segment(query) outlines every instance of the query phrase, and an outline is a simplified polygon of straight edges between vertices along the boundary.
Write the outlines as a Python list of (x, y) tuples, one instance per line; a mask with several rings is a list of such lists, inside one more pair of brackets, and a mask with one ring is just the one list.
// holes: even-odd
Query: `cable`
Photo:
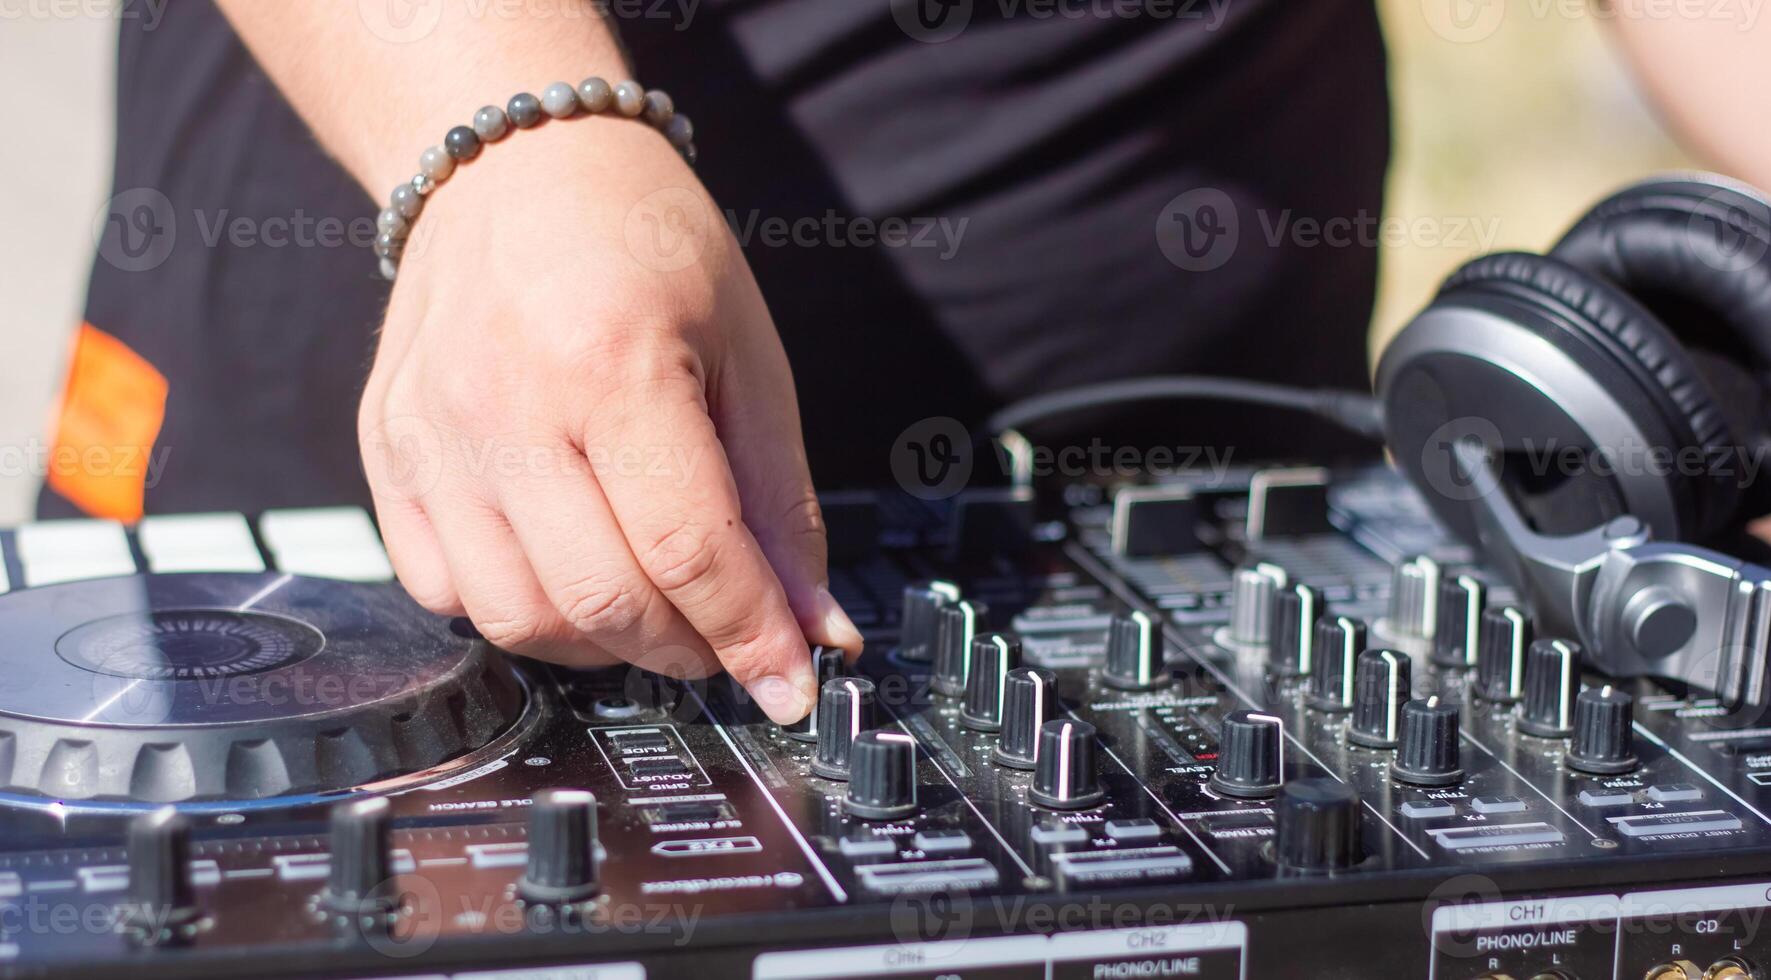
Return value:
[(998, 434), (1055, 416), (1138, 401), (1172, 399), (1220, 400), (1280, 407), (1313, 414), (1361, 436), (1381, 442), (1383, 438), (1382, 409), (1374, 397), (1360, 392), (1328, 389), (1310, 389), (1239, 379), (1198, 376), (1158, 376), (1117, 380), (1073, 388), (1029, 398), (1010, 405), (992, 415), (986, 424), (990, 433)]

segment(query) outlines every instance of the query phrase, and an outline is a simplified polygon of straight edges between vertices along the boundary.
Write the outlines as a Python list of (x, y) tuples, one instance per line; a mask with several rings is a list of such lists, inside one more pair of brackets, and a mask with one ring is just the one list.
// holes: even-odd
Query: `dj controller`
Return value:
[(396, 586), (366, 514), (342, 511), (152, 518), (135, 528), (92, 522), (41, 523), (0, 534), (0, 975), (637, 978), (649, 976), (1170, 978), (1427, 977), (1437, 980), (1747, 980), (1771, 967), (1771, 729), (1704, 696), (1585, 670), (1579, 643), (1544, 630), (1388, 470), (1250, 469), (1134, 486), (1070, 486), (1056, 503), (1016, 490), (976, 490), (933, 504), (897, 492), (829, 497), (833, 590), (867, 635), (860, 661), (814, 649), (823, 684), (815, 717), (782, 729), (722, 680), (680, 681), (632, 670), (574, 671), (506, 657), (460, 623), (426, 615)]

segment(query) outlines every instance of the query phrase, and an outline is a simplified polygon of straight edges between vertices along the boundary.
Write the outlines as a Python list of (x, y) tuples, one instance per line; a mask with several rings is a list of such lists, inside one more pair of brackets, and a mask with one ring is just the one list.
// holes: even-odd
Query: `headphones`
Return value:
[(1771, 596), (1771, 572), (1699, 547), (1771, 508), (1771, 495), (1754, 485), (1758, 464), (1771, 462), (1771, 385), (1760, 379), (1771, 374), (1771, 202), (1752, 188), (1714, 175), (1657, 178), (1627, 188), (1595, 205), (1546, 255), (1512, 252), (1482, 256), (1459, 268), (1385, 349), (1375, 376), (1384, 434), (1396, 465), (1424, 495), (1439, 519), (1517, 583), (1539, 616), (1581, 638), (1596, 665), (1618, 675), (1653, 674), (1687, 681), (1731, 697), (1764, 700), (1765, 635), (1771, 599), (1756, 599), (1760, 583)]

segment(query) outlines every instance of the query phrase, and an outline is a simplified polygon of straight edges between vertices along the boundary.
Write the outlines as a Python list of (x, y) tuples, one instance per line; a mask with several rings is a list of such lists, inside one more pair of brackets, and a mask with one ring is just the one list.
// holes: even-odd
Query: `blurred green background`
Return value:
[[(1469, 0), (1379, 0), (1389, 45), (1395, 118), (1395, 153), (1386, 212), (1391, 218), (1469, 218), (1497, 230), (1495, 249), (1545, 250), (1587, 206), (1616, 187), (1657, 171), (1694, 167), (1653, 115), (1609, 37), (1610, 28), (1585, 5), (1508, 0), (1500, 26), (1476, 40), (1452, 40), (1441, 29), (1448, 6)], [(1449, 241), (1441, 247), (1406, 243), (1384, 249), (1378, 305), (1372, 332), (1372, 356), (1431, 297), (1442, 277), (1478, 251)]]

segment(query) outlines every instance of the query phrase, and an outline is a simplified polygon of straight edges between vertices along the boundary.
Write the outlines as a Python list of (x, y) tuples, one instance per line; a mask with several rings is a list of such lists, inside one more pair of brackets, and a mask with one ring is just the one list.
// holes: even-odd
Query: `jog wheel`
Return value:
[(396, 585), (347, 583), (276, 574), (195, 574), (122, 577), (35, 588), (0, 598), (0, 786), (11, 792), (63, 800), (166, 802), (261, 799), (296, 794), (337, 792), (426, 769), (483, 746), (512, 725), (525, 710), (526, 690), (505, 657), (476, 636), (422, 610)]

